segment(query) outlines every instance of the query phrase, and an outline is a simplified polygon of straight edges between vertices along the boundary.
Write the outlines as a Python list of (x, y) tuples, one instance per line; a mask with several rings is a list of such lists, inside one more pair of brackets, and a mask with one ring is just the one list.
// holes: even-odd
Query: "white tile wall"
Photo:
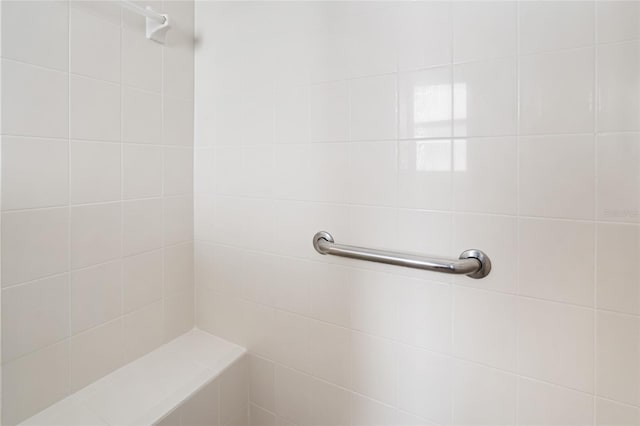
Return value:
[(312, 142), (335, 141), (343, 141), (348, 139), (349, 127), (349, 106), (348, 102), (349, 96), (348, 87), (347, 83), (343, 81), (338, 82), (314, 85), (310, 86), (310, 104), (309, 108), (310, 122), (310, 137)]
[(638, 295), (638, 272), (634, 263), (639, 250), (638, 237), (638, 230), (634, 225), (618, 224), (599, 224), (597, 230), (598, 235), (597, 252), (597, 274), (596, 278), (597, 286), (597, 304), (599, 308), (625, 313), (634, 314), (638, 313), (640, 299)]
[[(5, 287), (60, 273), (67, 271), (70, 255), (68, 246), (69, 232), (69, 213), (67, 208), (55, 208), (8, 212), (4, 212), (2, 216), (3, 231), (2, 236), (2, 286)], [(28, 252), (28, 256), (23, 255)]]
[(139, 198), (158, 197), (162, 192), (162, 177), (163, 173), (162, 166), (162, 147), (131, 144), (123, 144), (123, 151), (122, 163), (123, 173), (123, 196), (126, 198)]
[(453, 353), (463, 358), (470, 359), (505, 370), (512, 371), (516, 370), (517, 317), (518, 313), (516, 300), (514, 296), (467, 288), (457, 288), (454, 294), (455, 311), (453, 321), (453, 329), (455, 333), (453, 337)]
[(143, 18), (123, 10), (117, 2), (73, 1), (2, 1), (2, 93), (1, 97), (2, 179), (2, 424), (13, 425), (194, 326), (193, 276), (193, 150), (193, 2), (153, 2), (153, 8), (170, 13), (173, 27), (165, 46), (145, 39)]
[(596, 416), (595, 421), (596, 425), (609, 425), (613, 424), (630, 425), (637, 424), (640, 420), (640, 411), (635, 407), (621, 404), (608, 400), (597, 398), (596, 401)]
[(24, 419), (36, 413), (41, 409), (66, 396), (70, 391), (70, 371), (69, 364), (70, 356), (69, 341), (62, 341), (26, 355), (3, 365), (3, 415), (15, 423), (19, 419)]
[(162, 286), (163, 258), (161, 250), (157, 250), (124, 259), (123, 264), (123, 311), (128, 313), (162, 298)]
[(515, 56), (509, 58), (459, 64), (454, 67), (453, 95), (454, 99), (454, 136), (466, 137), (512, 135), (516, 134), (517, 120), (516, 100), (517, 96), (516, 67)]
[[(453, 418), (453, 424), (511, 425), (516, 424), (516, 413), (518, 388), (516, 377), (507, 373), (463, 361), (459, 361), (454, 364), (453, 391), (453, 403), (455, 407)], [(536, 424), (545, 424), (543, 421)], [(492, 392), (486, 392), (489, 388)]]
[(120, 260), (88, 268), (74, 271), (71, 278), (71, 327), (72, 335), (121, 316), (121, 295), (123, 291), (122, 274), (122, 264)]
[[(6, 289), (2, 310), (4, 314), (3, 329), (4, 354), (2, 359), (7, 362), (63, 339), (69, 335), (69, 299), (70, 291), (68, 274), (58, 276)], [(34, 317), (42, 321), (33, 321)]]
[(8, 135), (23, 136), (33, 136), (67, 138), (69, 134), (70, 101), (68, 96), (70, 84), (68, 74), (48, 68), (42, 68), (25, 63), (3, 58), (2, 63), (2, 77), (3, 97), (10, 101), (11, 108), (2, 108), (2, 118), (3, 132)]
[(447, 356), (422, 350), (418, 348), (398, 346), (398, 372), (397, 381), (398, 385), (397, 406), (400, 409), (438, 424), (450, 424), (451, 420), (452, 398), (452, 359)]
[(579, 49), (562, 50), (532, 55), (524, 55), (519, 58), (520, 83), (520, 134), (592, 133), (594, 125), (594, 58), (595, 52), (593, 46)]
[(121, 94), (120, 86), (114, 83), (71, 75), (69, 96), (70, 108), (70, 134), (73, 139), (81, 139), (109, 141), (116, 141), (120, 140)]
[(598, 394), (610, 399), (636, 405), (640, 399), (640, 390), (638, 386), (636, 377), (640, 374), (639, 349), (638, 342), (640, 331), (638, 318), (609, 312), (599, 312), (596, 319), (596, 335), (597, 343), (596, 352), (597, 366), (596, 389)]
[[(593, 189), (595, 178), (594, 161), (594, 141), (591, 135), (579, 136), (546, 136), (526, 137), (520, 138), (519, 154), (520, 188), (520, 212), (525, 215), (534, 216), (581, 219), (593, 219), (595, 197)], [(541, 167), (545, 170), (545, 174), (540, 173)], [(571, 168), (565, 167), (570, 162)]]
[(122, 207), (120, 203), (107, 203), (72, 207), (70, 213), (70, 242), (71, 264), (72, 268), (82, 268), (112, 260), (122, 255)]
[(123, 107), (122, 130), (122, 140), (126, 142), (132, 142), (158, 145), (162, 139), (162, 98), (160, 94), (145, 92), (134, 88), (124, 87), (122, 102)]
[(90, 15), (79, 9), (73, 7), (70, 11), (69, 36), (70, 72), (98, 79), (119, 82), (121, 65), (121, 48), (120, 43), (114, 43), (120, 36), (120, 26), (111, 22), (103, 17)]
[[(594, 423), (594, 412), (593, 396), (553, 385), (524, 378), (519, 378), (519, 394), (518, 398), (519, 408), (517, 422), (521, 424), (584, 425)], [(626, 424), (615, 419), (611, 424)], [(596, 405), (596, 412), (600, 411)]]
[(123, 357), (124, 353), (122, 319), (116, 320), (102, 324), (87, 331), (76, 335), (72, 337), (69, 344), (71, 365), (70, 378), (71, 391), (76, 391), (102, 377), (123, 365)]
[[(164, 48), (141, 37), (141, 22), (108, 3), (3, 3), (3, 215), (3, 344), (5, 419), (9, 425), (190, 327), (192, 261), (195, 257), (199, 323), (203, 328), (244, 344), (254, 352), (250, 376), (253, 424), (514, 424), (633, 424), (638, 418), (637, 346), (638, 328), (637, 248), (638, 188), (638, 6), (636, 2), (453, 2), (405, 4), (279, 4), (197, 5), (203, 41), (197, 56), (196, 147), (190, 149), (193, 84), (188, 4), (155, 3), (179, 18)], [(310, 249), (309, 236), (324, 227), (346, 242), (453, 256), (472, 245), (488, 251), (495, 269), (487, 280), (472, 281), (320, 257)], [(36, 370), (49, 380), (41, 387), (27, 372)], [(42, 324), (30, 322), (31, 310), (46, 317)], [(87, 362), (97, 351), (108, 355), (98, 363)], [(195, 256), (190, 242), (195, 218)]]
[(162, 238), (162, 200), (158, 198), (129, 201), (122, 203), (122, 234), (123, 232), (122, 246), (123, 254), (128, 255), (132, 255), (156, 249), (161, 248), (163, 243)]
[[(520, 53), (527, 54), (553, 50), (574, 48), (593, 45), (595, 36), (594, 14), (595, 2), (555, 2), (533, 1), (519, 4), (520, 44)], [(545, 26), (545, 31), (540, 31), (541, 26)]]
[[(245, 345), (252, 351), (250, 377), (251, 425), (352, 424), (615, 425), (638, 424), (638, 253), (639, 125), (638, 64), (639, 2), (443, 2), (384, 3), (196, 4), (196, 26), (201, 39), (196, 52), (194, 211), (197, 314), (200, 327)], [(320, 229), (331, 231), (340, 242), (452, 256), (474, 246), (487, 251), (493, 260), (493, 272), (483, 280), (438, 275), (317, 255), (309, 240)]]
[(114, 201), (120, 199), (122, 173), (121, 166), (121, 145), (113, 143), (99, 143), (80, 141), (72, 141), (69, 146), (69, 197), (72, 204), (79, 204), (97, 202)]
[(437, 65), (446, 64), (451, 61), (452, 47), (450, 43), (441, 43), (440, 37), (451, 32), (451, 4), (447, 2), (424, 2), (419, 5), (408, 5), (395, 9), (398, 45), (397, 44), (398, 66), (399, 70), (419, 69)]
[(452, 105), (451, 86), (452, 77), (450, 67), (435, 67), (421, 70), (398, 74), (399, 94), (399, 138), (406, 139), (442, 137), (451, 136)]
[(638, 76), (640, 68), (640, 43), (636, 40), (628, 42), (608, 45), (604, 46), (599, 52), (598, 59), (598, 80), (599, 92), (598, 109), (600, 113), (598, 121), (598, 129), (603, 132), (620, 131), (636, 131), (640, 130), (637, 118), (640, 113), (640, 101), (632, 94), (640, 91), (640, 80)]
[[(513, 138), (483, 138), (479, 139), (456, 139), (453, 144), (453, 187), (454, 209), (458, 211), (484, 213), (513, 214), (516, 212), (517, 172), (517, 165), (515, 160), (517, 148)], [(496, 165), (495, 158), (502, 158), (504, 160)]]
[(394, 75), (384, 75), (384, 76), (355, 79), (349, 84), (350, 110), (350, 132), (351, 140), (367, 140), (396, 139), (397, 133), (397, 117), (396, 104), (397, 94), (396, 79)]
[(551, 303), (540, 300), (522, 298), (519, 303), (518, 344), (518, 372), (524, 375), (586, 392), (592, 393), (594, 388), (594, 352), (593, 348), (594, 336), (594, 315), (593, 310), (566, 304)]
[[(594, 228), (591, 223), (581, 222), (565, 222), (557, 220), (533, 219), (522, 219), (519, 224), (519, 258), (519, 293), (527, 296), (593, 307), (594, 297)], [(565, 254), (578, 251), (584, 254), (567, 259)]]
[(515, 2), (478, 2), (469, 1), (465, 2), (453, 2), (452, 14), (453, 30), (453, 62), (465, 62), (514, 55), (517, 47), (516, 43), (518, 31), (517, 22), (517, 6)]
[(637, 24), (640, 16), (639, 9), (638, 2), (612, 1), (610, 2), (598, 2), (596, 5), (597, 14), (598, 36), (599, 41), (604, 43), (620, 41), (638, 38), (639, 29)]
[[(64, 71), (68, 71), (69, 53), (68, 47), (69, 11), (65, 1), (39, 1), (22, 5), (17, 2), (10, 2), (3, 8), (2, 19), (3, 36), (2, 41), (2, 57)], [(36, 25), (41, 31), (32, 31)], [(24, 40), (24, 43), (15, 43), (15, 40)], [(32, 25), (24, 25), (27, 21)]]
[(3, 138), (3, 162), (2, 166), (3, 196), (3, 206), (7, 209), (20, 209), (61, 206), (68, 203), (71, 190), (69, 181), (70, 169), (70, 148), (68, 142), (63, 140), (11, 137)]
[(634, 212), (640, 200), (637, 195), (636, 189), (639, 183), (637, 170), (632, 168), (640, 154), (638, 150), (640, 140), (637, 133), (615, 133), (599, 135), (597, 141), (596, 162), (597, 160), (596, 171), (598, 176), (596, 195), (598, 200), (597, 207), (597, 218), (604, 221), (638, 223), (638, 217)]

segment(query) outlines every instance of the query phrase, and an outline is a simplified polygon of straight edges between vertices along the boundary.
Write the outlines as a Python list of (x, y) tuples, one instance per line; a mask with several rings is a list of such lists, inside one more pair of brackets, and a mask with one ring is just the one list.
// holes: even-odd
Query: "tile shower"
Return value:
[[(640, 1), (271, 2), (153, 1), (137, 3), (169, 16), (171, 26), (163, 44), (145, 39), (144, 19), (115, 1), (1, 1), (2, 424), (16, 425), (52, 405), (73, 399), (161, 354), (185, 347), (197, 358), (196, 340), (205, 339), (210, 363), (214, 348), (247, 348), (242, 360), (195, 393), (175, 410), (168, 406), (162, 425), (596, 425), (640, 425)], [(323, 229), (345, 244), (454, 258), (470, 247), (484, 250), (492, 259), (492, 273), (480, 280), (317, 254), (312, 245), (312, 236)], [(101, 424), (150, 424), (119, 421), (123, 406), (104, 403), (97, 410)], [(152, 370), (163, 385), (195, 372), (174, 362), (175, 371)]]

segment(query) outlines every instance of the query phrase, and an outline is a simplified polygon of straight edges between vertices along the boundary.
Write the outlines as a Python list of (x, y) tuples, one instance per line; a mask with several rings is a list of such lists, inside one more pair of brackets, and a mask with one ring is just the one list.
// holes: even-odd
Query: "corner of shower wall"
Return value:
[[(194, 54), (194, 83), (197, 88), (194, 97), (194, 257), (195, 264), (196, 324), (198, 328), (243, 346), (246, 342), (244, 324), (240, 317), (244, 311), (240, 305), (241, 299), (219, 297), (223, 287), (239, 297), (241, 290), (241, 278), (232, 274), (223, 276), (218, 272), (226, 269), (222, 263), (240, 273), (237, 267), (242, 256), (242, 251), (227, 247), (234, 255), (222, 258), (221, 248), (217, 243), (215, 236), (218, 231), (223, 231), (215, 224), (217, 187), (235, 188), (240, 184), (237, 180), (240, 176), (233, 170), (216, 167), (222, 164), (225, 154), (231, 154), (230, 165), (234, 165), (240, 154), (240, 146), (233, 137), (227, 140), (216, 130), (216, 126), (227, 118), (236, 118), (229, 113), (236, 110), (236, 104), (228, 103), (224, 105), (217, 101), (221, 90), (231, 94), (237, 87), (220, 78), (225, 69), (223, 64), (229, 55), (236, 56), (241, 50), (234, 51), (228, 47), (243, 43), (237, 36), (243, 35), (239, 27), (234, 30), (238, 16), (245, 10), (249, 10), (256, 4), (241, 2), (217, 2), (195, 1), (195, 33), (198, 40)], [(233, 246), (236, 242), (228, 241), (228, 245)], [(246, 225), (239, 221), (239, 228)], [(238, 317), (227, 315), (234, 312)], [(246, 127), (251, 127), (252, 123), (246, 123)], [(230, 190), (229, 195), (233, 197), (234, 193)], [(238, 123), (239, 129), (244, 124)]]

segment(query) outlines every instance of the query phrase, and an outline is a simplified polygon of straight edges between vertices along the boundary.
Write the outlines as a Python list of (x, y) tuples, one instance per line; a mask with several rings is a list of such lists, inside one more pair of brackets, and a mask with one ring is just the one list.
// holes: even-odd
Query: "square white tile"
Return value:
[(69, 197), (69, 183), (68, 179), (69, 159), (69, 146), (67, 141), (5, 136), (2, 139), (2, 209), (7, 210), (59, 206), (67, 204)]
[(591, 133), (594, 129), (594, 112), (595, 108), (594, 89), (594, 48), (584, 48), (576, 50), (569, 50), (519, 57), (520, 88), (519, 98), (520, 134)]

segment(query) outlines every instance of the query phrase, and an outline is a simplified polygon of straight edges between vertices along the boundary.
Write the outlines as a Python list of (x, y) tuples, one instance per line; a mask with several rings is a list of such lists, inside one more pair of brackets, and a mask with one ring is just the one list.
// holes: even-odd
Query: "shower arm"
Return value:
[(161, 43), (165, 42), (166, 33), (170, 27), (169, 22), (169, 15), (158, 13), (148, 6), (145, 8), (131, 1), (125, 0), (121, 0), (120, 2), (122, 6), (132, 11), (145, 17), (146, 29), (146, 37), (151, 40)]

